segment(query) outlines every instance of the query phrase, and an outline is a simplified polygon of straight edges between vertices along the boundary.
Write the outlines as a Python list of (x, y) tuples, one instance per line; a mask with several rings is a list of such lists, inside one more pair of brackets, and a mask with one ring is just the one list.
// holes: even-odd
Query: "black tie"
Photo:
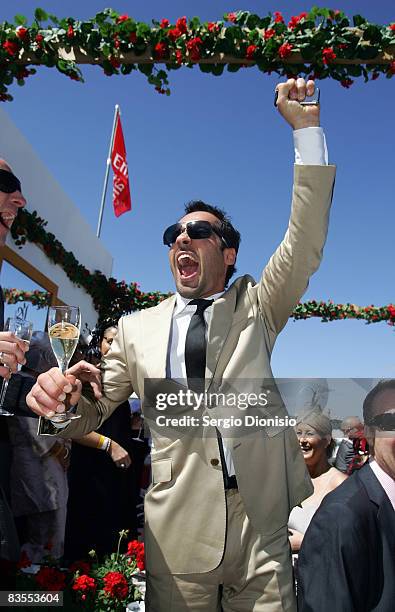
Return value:
[(198, 393), (204, 392), (204, 388), (206, 361), (206, 326), (204, 316), (204, 310), (213, 303), (213, 300), (198, 299), (190, 301), (188, 305), (196, 305), (196, 310), (191, 319), (187, 333), (185, 347), (185, 360), (188, 388)]
[[(212, 304), (213, 300), (198, 299), (190, 301), (188, 305), (196, 305), (196, 310), (191, 319), (187, 333), (185, 347), (185, 360), (188, 388), (197, 393), (203, 393), (205, 389), (206, 348), (207, 344), (206, 339), (206, 326), (204, 316), (205, 309)], [(226, 464), (221, 436), (217, 428), (218, 444), (222, 467), (225, 489), (230, 488), (229, 476)]]

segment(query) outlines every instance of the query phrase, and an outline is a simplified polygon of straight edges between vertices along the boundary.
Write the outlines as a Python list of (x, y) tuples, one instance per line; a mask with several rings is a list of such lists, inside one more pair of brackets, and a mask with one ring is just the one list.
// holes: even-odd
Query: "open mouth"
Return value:
[(301, 450), (303, 454), (306, 454), (313, 450), (310, 444), (303, 444), (301, 445), (300, 446)]
[(15, 214), (10, 213), (2, 212), (4, 213), (0, 213), (0, 224), (8, 230), (10, 229), (15, 218)]
[(181, 279), (186, 280), (190, 280), (196, 277), (198, 273), (199, 267), (199, 263), (193, 255), (189, 253), (180, 253), (177, 258), (177, 265), (178, 269)]

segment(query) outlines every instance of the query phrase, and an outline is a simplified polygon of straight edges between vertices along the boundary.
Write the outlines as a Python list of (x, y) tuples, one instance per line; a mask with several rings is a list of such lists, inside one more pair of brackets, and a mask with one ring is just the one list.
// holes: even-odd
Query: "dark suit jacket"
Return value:
[(395, 606), (395, 512), (388, 497), (368, 464), (354, 474), (335, 490), (326, 496), (306, 532), (298, 559), (298, 608), (299, 612), (391, 612)]

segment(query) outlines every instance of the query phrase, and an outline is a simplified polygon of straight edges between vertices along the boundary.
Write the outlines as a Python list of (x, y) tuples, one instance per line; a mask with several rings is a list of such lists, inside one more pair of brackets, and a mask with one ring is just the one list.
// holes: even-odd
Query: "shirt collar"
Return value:
[(387, 494), (389, 498), (395, 511), (395, 480), (388, 474), (384, 471), (374, 458), (370, 458), (369, 463), (371, 468), (374, 473)]
[[(176, 296), (176, 302), (174, 311), (173, 316), (176, 316), (181, 313), (184, 312), (188, 305), (192, 300), (192, 299), (182, 297), (177, 291)], [(210, 299), (215, 301), (216, 300), (223, 295), (224, 292), (221, 292), (214, 294), (203, 299)]]

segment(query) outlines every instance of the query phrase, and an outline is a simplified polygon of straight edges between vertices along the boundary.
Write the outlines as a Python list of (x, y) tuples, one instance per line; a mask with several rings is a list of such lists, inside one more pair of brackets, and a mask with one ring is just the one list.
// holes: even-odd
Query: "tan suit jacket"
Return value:
[[(288, 229), (282, 242), (264, 269), (261, 280), (257, 283), (248, 275), (238, 278), (214, 304), (208, 332), (206, 382), (207, 390), (221, 391), (227, 379), (251, 381), (248, 390), (253, 391), (260, 379), (272, 379), (270, 360), (276, 337), (286, 323), (292, 310), (306, 289), (309, 278), (319, 266), (326, 237), (335, 173), (334, 166), (299, 166), (295, 167), (292, 212)], [(226, 506), (221, 465), (215, 461), (219, 456), (217, 439), (211, 428), (202, 428), (190, 436), (163, 436), (158, 429), (152, 431), (153, 440), (152, 465), (153, 484), (146, 496), (146, 544), (148, 570), (158, 573), (206, 573), (219, 565), (224, 551), (226, 528)], [(273, 430), (254, 430), (250, 435), (227, 440), (234, 462), (239, 489), (248, 515), (255, 529), (262, 534), (272, 534), (285, 526), (291, 509), (312, 493), (312, 488), (293, 429), (278, 427)], [(144, 394), (144, 380), (165, 378), (170, 333), (175, 299), (174, 295), (155, 307), (122, 318), (111, 350), (104, 362), (103, 377), (104, 400), (97, 402), (83, 398), (78, 405), (78, 411), (85, 417), (71, 423), (62, 435), (75, 437), (96, 429), (109, 414), (134, 391), (142, 398)]]

